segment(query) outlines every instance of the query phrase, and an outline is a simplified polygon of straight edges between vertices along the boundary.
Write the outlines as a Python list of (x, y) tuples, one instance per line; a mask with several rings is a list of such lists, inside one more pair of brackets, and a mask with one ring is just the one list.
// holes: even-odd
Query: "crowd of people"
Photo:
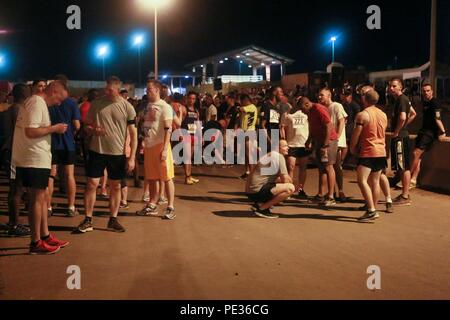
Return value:
[[(142, 216), (159, 215), (159, 206), (164, 206), (163, 219), (175, 220), (175, 163), (183, 164), (185, 184), (190, 186), (201, 182), (193, 176), (191, 159), (209, 143), (197, 135), (198, 131), (214, 129), (217, 133), (212, 142), (227, 130), (245, 133), (245, 171), (240, 178), (246, 181), (245, 192), (252, 203), (251, 210), (260, 217), (277, 218), (270, 208), (293, 196), (328, 207), (347, 201), (343, 176), (343, 163), (355, 160), (358, 185), (365, 201), (359, 221), (370, 221), (380, 217), (377, 208), (381, 190), (385, 198), (386, 212), (392, 213), (395, 205), (411, 205), (410, 189), (416, 187), (422, 155), (438, 140), (442, 140), (446, 135), (442, 122), (439, 104), (434, 97), (432, 86), (425, 82), (422, 86), (423, 125), (417, 138), (414, 150), (410, 150), (408, 125), (416, 118), (416, 112), (407, 96), (403, 94), (403, 80), (392, 78), (387, 89), (388, 103), (392, 104), (393, 116), (387, 115), (385, 106), (380, 104), (380, 94), (370, 85), (363, 85), (355, 89), (347, 85), (337, 91), (324, 87), (312, 98), (302, 87), (286, 95), (279, 86), (249, 89), (214, 95), (189, 92), (185, 95), (170, 93), (168, 87), (155, 80), (147, 80), (147, 94), (140, 100), (130, 99), (119, 78), (109, 77), (104, 90), (91, 89), (80, 102), (70, 96), (67, 77), (59, 74), (51, 83), (39, 78), (32, 85), (16, 84), (11, 92), (12, 104), (3, 114), (5, 140), (2, 146), (2, 165), (10, 179), (8, 199), (9, 218), (7, 235), (21, 237), (31, 236), (30, 254), (53, 254), (68, 245), (68, 241), (58, 239), (48, 231), (48, 218), (53, 214), (52, 201), (56, 178), (63, 182), (59, 188), (67, 194), (67, 216), (73, 217), (79, 214), (75, 204), (76, 184), (74, 171), (78, 158), (82, 158), (87, 179), (84, 194), (84, 218), (75, 229), (79, 234), (94, 231), (93, 214), (97, 197), (108, 198), (110, 215), (107, 228), (116, 232), (125, 232), (125, 228), (117, 218), (120, 209), (128, 209), (127, 194), (127, 177), (133, 174), (135, 187), (142, 188), (142, 196), (145, 206), (135, 214)], [(401, 192), (396, 198), (391, 198), (391, 186), (386, 174), (388, 149), (386, 137), (390, 117), (392, 138), (390, 151), (393, 169), (401, 183)], [(306, 194), (307, 170), (311, 157), (315, 159), (319, 174), (317, 195), (310, 197)], [(29, 228), (20, 223), (19, 215), (22, 201), (29, 213)], [(179, 143), (184, 146), (181, 163), (174, 151)], [(264, 153), (261, 149), (262, 141), (271, 147)], [(257, 131), (264, 134), (252, 137), (249, 133)], [(139, 180), (142, 173), (144, 177), (144, 184)], [(228, 165), (220, 156), (221, 164)], [(236, 144), (236, 140), (224, 143)], [(298, 165), (298, 177), (294, 176)]]

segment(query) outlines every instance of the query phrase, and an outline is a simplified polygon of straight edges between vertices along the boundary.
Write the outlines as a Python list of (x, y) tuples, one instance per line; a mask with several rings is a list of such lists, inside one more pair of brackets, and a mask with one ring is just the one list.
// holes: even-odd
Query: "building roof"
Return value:
[(248, 46), (229, 51), (220, 53), (215, 55), (203, 58), (185, 65), (187, 67), (195, 67), (211, 63), (216, 63), (227, 58), (237, 60), (237, 61), (241, 60), (248, 65), (257, 66), (264, 64), (278, 65), (283, 64), (287, 65), (291, 64), (295, 61), (278, 53), (253, 45)]

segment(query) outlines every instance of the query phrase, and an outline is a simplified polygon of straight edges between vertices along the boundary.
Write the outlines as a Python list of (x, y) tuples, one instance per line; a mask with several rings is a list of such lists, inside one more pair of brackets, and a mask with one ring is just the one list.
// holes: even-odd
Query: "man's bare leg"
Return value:
[(86, 217), (92, 218), (93, 214), (94, 207), (96, 199), (96, 191), (100, 181), (100, 178), (87, 178), (85, 194), (84, 200), (85, 212)]

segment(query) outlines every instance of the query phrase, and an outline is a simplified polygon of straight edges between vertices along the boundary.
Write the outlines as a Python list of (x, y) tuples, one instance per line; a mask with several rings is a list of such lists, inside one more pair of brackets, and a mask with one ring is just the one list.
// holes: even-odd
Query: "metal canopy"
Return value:
[(201, 59), (191, 63), (187, 64), (186, 67), (196, 67), (207, 64), (217, 64), (226, 59), (233, 59), (237, 61), (243, 61), (243, 63), (253, 66), (270, 65), (280, 65), (282, 64), (287, 65), (292, 64), (294, 60), (260, 47), (254, 45), (250, 45), (245, 47), (230, 51), (221, 53), (208, 57)]

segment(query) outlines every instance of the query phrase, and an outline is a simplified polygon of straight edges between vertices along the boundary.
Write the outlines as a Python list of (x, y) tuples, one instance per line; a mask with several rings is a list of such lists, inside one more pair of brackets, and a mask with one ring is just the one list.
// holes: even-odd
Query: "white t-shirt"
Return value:
[(143, 130), (145, 134), (144, 144), (146, 148), (150, 148), (156, 145), (164, 143), (165, 132), (164, 127), (164, 122), (168, 120), (173, 120), (173, 111), (172, 107), (163, 100), (160, 100), (156, 102), (149, 102), (147, 106), (143, 112)]
[(217, 110), (216, 106), (212, 104), (207, 110), (206, 118), (206, 122), (208, 122), (212, 120), (212, 116), (216, 116), (216, 121), (217, 119)]
[(309, 136), (309, 131), (308, 116), (300, 110), (299, 110), (293, 114), (289, 114), (285, 113), (282, 117), (281, 125), (285, 126), (286, 139), (289, 147), (294, 148), (304, 148), (307, 140)]
[(51, 169), (51, 162), (52, 158), (51, 149), (51, 134), (39, 138), (33, 139), (28, 138), (25, 133), (25, 128), (38, 128), (51, 126), (48, 108), (45, 101), (41, 96), (34, 95), (26, 100), (23, 105), (19, 110), (14, 135), (13, 144), (12, 163), (15, 167), (28, 168)]
[[(337, 133), (338, 130), (338, 122), (343, 118), (347, 118), (348, 116), (342, 104), (336, 102), (332, 102), (332, 103), (329, 107), (328, 105), (328, 110), (330, 114), (331, 120), (335, 129)], [(338, 137), (338, 147), (342, 147), (343, 148), (347, 147), (346, 139), (345, 124), (340, 137)]]

